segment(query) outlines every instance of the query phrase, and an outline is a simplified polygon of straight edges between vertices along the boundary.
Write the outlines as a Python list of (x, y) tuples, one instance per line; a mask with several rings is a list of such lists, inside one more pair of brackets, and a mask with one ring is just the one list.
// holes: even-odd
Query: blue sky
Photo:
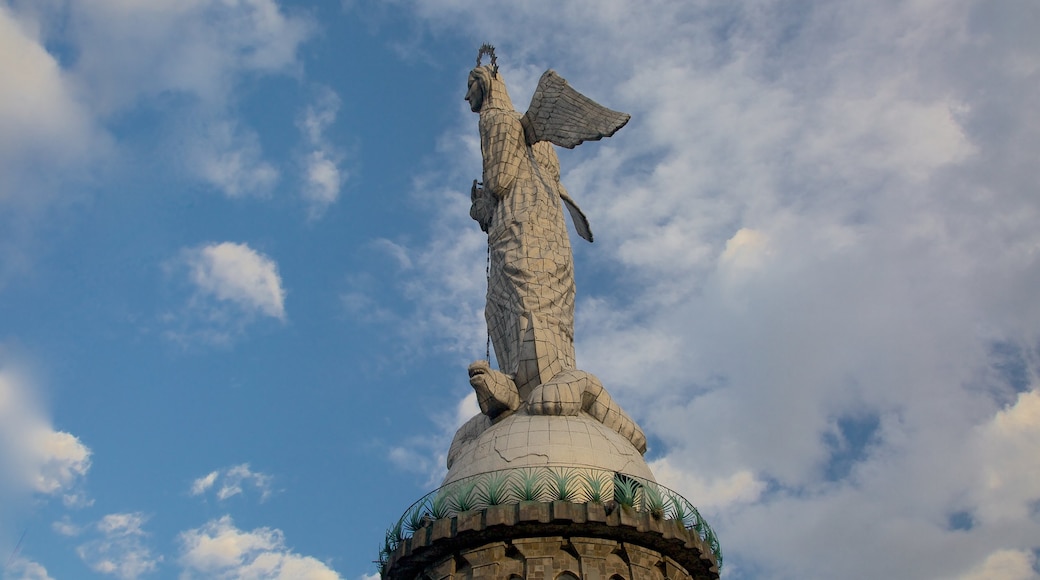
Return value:
[(596, 101), (634, 116), (614, 138), (561, 153), (563, 181), (590, 219), (597, 243), (574, 240), (578, 289), (576, 344), (580, 366), (596, 374), (647, 433), (656, 477), (698, 505), (718, 531), (726, 556), (725, 578), (1037, 579), (1040, 575), (1040, 208), (1036, 167), (1040, 141), (1040, 6), (1030, 1), (668, 2), (528, 2), (505, 6), (467, 0), (300, 2), (269, 0), (0, 0), (0, 425), (0, 559), (3, 578), (370, 578), (384, 531), (408, 505), (438, 484), (452, 431), (475, 411), (464, 368), (484, 353), (485, 236), (468, 216), (468, 186), (481, 170), (475, 118), (461, 98), (479, 45), (492, 42), (515, 105), (525, 107), (539, 75), (550, 66)]

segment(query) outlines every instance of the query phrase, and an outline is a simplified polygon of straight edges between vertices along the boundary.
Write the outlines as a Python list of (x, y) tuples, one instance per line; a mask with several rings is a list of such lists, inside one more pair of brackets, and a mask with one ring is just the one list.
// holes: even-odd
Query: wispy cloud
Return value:
[(244, 488), (250, 489), (260, 494), (260, 502), (265, 501), (273, 493), (272, 486), (272, 476), (263, 473), (252, 471), (248, 463), (244, 463), (223, 469), (213, 471), (204, 476), (194, 480), (189, 491), (191, 496), (201, 496), (213, 491), (217, 499), (221, 501), (243, 493)]
[(34, 493), (46, 496), (61, 496), (74, 499), (80, 496), (79, 484), (90, 469), (92, 451), (75, 436), (53, 428), (36, 401), (30, 378), (0, 351), (0, 496)]
[(148, 518), (140, 512), (134, 513), (115, 513), (104, 516), (94, 527), (99, 537), (77, 547), (77, 551), (81, 559), (94, 571), (126, 580), (132, 580), (155, 571), (162, 560), (162, 556), (154, 556), (145, 541), (148, 535), (142, 528)]
[(301, 194), (308, 210), (308, 215), (312, 220), (320, 217), (330, 205), (336, 202), (340, 195), (341, 189), (348, 178), (347, 172), (341, 168), (343, 154), (326, 138), (326, 132), (335, 121), (341, 100), (333, 90), (323, 87), (312, 104), (307, 106), (297, 122), (307, 151), (303, 158), (303, 184)]
[(16, 556), (11, 559), (4, 568), (2, 578), (5, 580), (53, 580), (43, 565), (24, 557)]
[(408, 438), (400, 444), (391, 446), (387, 458), (399, 469), (418, 474), (425, 477), (424, 485), (428, 487), (438, 485), (447, 472), (446, 461), (448, 449), (457, 430), (461, 425), (480, 412), (475, 393), (471, 392), (457, 403), (453, 413), (436, 414), (430, 418), (436, 427), (434, 434)]
[(68, 17), (75, 25), (72, 38), (79, 54), (72, 71), (96, 109), (105, 114), (127, 106), (139, 100), (170, 93), (187, 95), (212, 108), (222, 108), (242, 74), (295, 72), (298, 47), (313, 33), (313, 24), (305, 18), (286, 14), (274, 0), (255, 0), (231, 3), (214, 0), (186, 3), (149, 3), (129, 5), (117, 0), (71, 5)]
[(254, 131), (242, 128), (232, 121), (220, 120), (209, 124), (205, 132), (195, 137), (192, 143), (189, 164), (200, 178), (230, 197), (267, 196), (279, 180), (279, 172), (274, 166), (263, 160), (258, 137)]
[(312, 557), (295, 553), (286, 547), (283, 533), (279, 530), (265, 527), (247, 531), (241, 530), (235, 526), (229, 515), (208, 522), (200, 527), (182, 532), (179, 537), (181, 549), (179, 561), (183, 568), (182, 579), (199, 578), (217, 579), (252, 578), (275, 580), (337, 580), (341, 577), (326, 564)]
[[(279, 168), (266, 158), (255, 130), (237, 108), (241, 82), (263, 76), (302, 76), (298, 49), (315, 34), (316, 26), (306, 14), (288, 12), (275, 0), (128, 3), (116, 0), (83, 3), (19, 2), (0, 5), (0, 67), (7, 81), (0, 99), (0, 202), (6, 211), (0, 212), (0, 284), (31, 269), (34, 259), (30, 244), (51, 210), (92, 195), (95, 177), (120, 170), (119, 164), (131, 155), (143, 159), (161, 151), (161, 165), (181, 174), (185, 172), (231, 197), (268, 195), (279, 178)], [(158, 147), (129, 151), (117, 126), (123, 112), (151, 110), (166, 127)], [(319, 166), (314, 177), (329, 182)], [(62, 49), (76, 58), (61, 58)]]
[(63, 536), (70, 537), (77, 536), (83, 531), (81, 527), (71, 522), (67, 516), (61, 520), (53, 522), (51, 528), (53, 531)]

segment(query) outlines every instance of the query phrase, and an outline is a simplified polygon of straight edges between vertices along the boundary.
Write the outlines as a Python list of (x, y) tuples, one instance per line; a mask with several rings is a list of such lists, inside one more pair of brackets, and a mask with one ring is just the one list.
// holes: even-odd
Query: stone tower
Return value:
[[(624, 412), (594, 375), (576, 367), (573, 342), (574, 289), (572, 256), (562, 208), (566, 207), (581, 238), (593, 241), (587, 219), (561, 184), (554, 145), (571, 148), (583, 142), (612, 136), (630, 117), (599, 105), (576, 91), (552, 70), (544, 73), (526, 114), (515, 112), (499, 73), (493, 46), (483, 45), (469, 77), (466, 99), (479, 119), (484, 181), (473, 183), (471, 215), (489, 236), (488, 298), (485, 313), (499, 368), (495, 371), (486, 360), (471, 364), (469, 378), (482, 411), (459, 429), (447, 455), (448, 472), (441, 486), (414, 503), (388, 531), (380, 559), (383, 580), (545, 579), (634, 580), (718, 579), (721, 554), (715, 534), (687, 499), (657, 483), (643, 456), (647, 442), (640, 427)], [(483, 56), (490, 56), (490, 64), (481, 66)]]

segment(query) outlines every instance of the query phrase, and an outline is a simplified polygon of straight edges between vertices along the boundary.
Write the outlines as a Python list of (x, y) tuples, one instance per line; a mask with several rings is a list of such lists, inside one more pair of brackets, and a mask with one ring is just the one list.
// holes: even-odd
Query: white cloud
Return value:
[(285, 319), (284, 300), (285, 294), (275, 262), (266, 256), (255, 251), (246, 244), (224, 242), (209, 244), (193, 250), (185, 251), (185, 259), (189, 265), (191, 280), (201, 293), (214, 297), (219, 300), (232, 303), (246, 310), (254, 310), (271, 317)]
[(71, 537), (79, 535), (83, 530), (77, 525), (72, 523), (67, 516), (60, 521), (53, 522), (51, 527), (53, 531), (63, 536)]
[(193, 145), (189, 163), (201, 178), (230, 197), (257, 196), (267, 196), (280, 178), (277, 169), (263, 160), (258, 138), (255, 132), (247, 129), (243, 130), (230, 121), (218, 121), (211, 124), (205, 133), (197, 137)]
[(344, 156), (328, 140), (325, 136), (326, 131), (335, 121), (341, 100), (333, 90), (323, 88), (313, 103), (308, 106), (297, 122), (306, 146), (310, 150), (303, 158), (303, 188), (301, 194), (307, 206), (309, 218), (313, 219), (320, 217), (329, 206), (337, 201), (342, 187), (348, 177), (347, 172), (339, 168)]
[(23, 557), (18, 556), (9, 559), (4, 568), (2, 578), (5, 580), (54, 580), (48, 573), (45, 567), (38, 563)]
[(990, 555), (978, 566), (966, 574), (959, 577), (959, 580), (1036, 580), (1039, 576), (1034, 567), (1036, 558), (1031, 552), (1015, 550), (1000, 550)]
[(203, 494), (213, 486), (220, 472), (218, 471), (213, 471), (205, 476), (196, 479), (191, 486), (190, 494), (194, 496)]
[(72, 434), (55, 430), (43, 414), (34, 398), (30, 381), (8, 361), (4, 360), (0, 351), (0, 493), (9, 494), (35, 493), (50, 496), (75, 493), (76, 487), (90, 469), (91, 450)]
[(312, 152), (306, 157), (305, 180), (303, 195), (311, 210), (310, 216), (315, 217), (339, 198), (340, 188), (344, 179), (335, 161), (329, 158), (325, 151), (317, 150)]
[(133, 513), (114, 513), (105, 516), (94, 526), (100, 537), (78, 546), (77, 552), (82, 560), (94, 571), (126, 580), (132, 580), (155, 571), (163, 557), (153, 555), (144, 540), (148, 535), (142, 528), (148, 518), (140, 512)]
[(181, 547), (180, 562), (184, 569), (181, 578), (186, 580), (192, 578), (250, 578), (272, 580), (332, 580), (341, 578), (336, 572), (315, 558), (296, 554), (286, 547), (284, 537), (280, 530), (268, 528), (258, 528), (248, 532), (236, 528), (229, 515), (209, 522), (200, 527), (183, 532), (179, 536)]
[(162, 315), (162, 321), (170, 328), (165, 332), (168, 338), (183, 343), (229, 344), (245, 332), (246, 328), (262, 316), (285, 322), (285, 292), (275, 261), (243, 243), (221, 242), (182, 250), (177, 259), (166, 264), (169, 273), (177, 277), (184, 276), (189, 286), (190, 296), (185, 306), (178, 312), (167, 312)]
[(766, 488), (766, 482), (757, 480), (754, 474), (748, 470), (741, 470), (727, 477), (708, 480), (705, 477), (674, 466), (667, 456), (648, 463), (658, 482), (665, 486), (677, 491), (701, 510), (707, 513), (717, 513), (740, 505), (753, 503), (759, 500)]
[(190, 495), (199, 496), (214, 488), (219, 481), (215, 494), (217, 499), (221, 501), (243, 493), (243, 485), (260, 493), (260, 501), (265, 501), (273, 491), (271, 486), (272, 480), (271, 476), (260, 472), (255, 472), (251, 470), (247, 462), (224, 469), (214, 471), (194, 481), (190, 490)]
[[(238, 113), (237, 91), (244, 81), (274, 75), (302, 78), (299, 49), (316, 31), (315, 23), (304, 13), (284, 10), (276, 0), (212, 0), (135, 2), (103, 0), (88, 2), (5, 2), (0, 8), (0, 74), (6, 83), (0, 94), (0, 205), (0, 285), (33, 269), (41, 224), (54, 218), (49, 212), (93, 196), (100, 177), (121, 171), (125, 160), (147, 161), (160, 151), (158, 164), (179, 175), (187, 173), (232, 197), (269, 195), (279, 178), (279, 169), (264, 158), (260, 138)], [(163, 137), (158, 147), (135, 147), (124, 141), (125, 131), (109, 131), (128, 111), (156, 113)], [(328, 172), (314, 171), (318, 185), (331, 183)]]
[(981, 425), (976, 434), (975, 446), (976, 460), (980, 468), (980, 480), (973, 490), (974, 499), (978, 506), (978, 518), (982, 524), (999, 525), (1006, 522), (1028, 521), (1040, 501), (1040, 389), (1019, 393), (1016, 403), (999, 411), (990, 422)]
[(313, 26), (306, 18), (287, 15), (274, 0), (247, 0), (241, 1), (203, 0), (191, 2), (164, 1), (140, 3), (127, 3), (119, 0), (71, 4), (68, 18), (76, 25), (69, 28), (79, 53), (72, 73), (102, 115), (129, 106), (138, 100), (171, 93), (188, 95), (214, 108), (220, 108), (243, 73), (296, 73), (298, 47), (312, 34)]
[(325, 133), (328, 129), (335, 122), (341, 102), (339, 96), (330, 89), (324, 87), (319, 90), (316, 99), (305, 110), (302, 116), (297, 122), (297, 126), (301, 131), (307, 143), (316, 146), (325, 142)]
[[(121, 0), (103, 0), (89, 3), (17, 3), (0, 7), (0, 69), (8, 83), (0, 99), (0, 202), (18, 193), (24, 201), (53, 196), (55, 170), (81, 167), (111, 147), (110, 137), (99, 129), (111, 115), (142, 103), (173, 95), (183, 100), (177, 114), (180, 119), (198, 117), (210, 119), (211, 128), (193, 137), (199, 153), (188, 162), (205, 178), (231, 195), (268, 191), (278, 172), (260, 160), (257, 140), (249, 129), (241, 129), (227, 112), (233, 89), (246, 74), (299, 74), (298, 49), (314, 33), (313, 23), (305, 17), (286, 14), (274, 0), (167, 2), (126, 3)], [(77, 57), (66, 65), (58, 61), (45, 47), (59, 38)]]
[(0, 93), (0, 202), (7, 202), (16, 197), (23, 203), (32, 200), (22, 189), (39, 163), (55, 169), (87, 160), (91, 153), (91, 142), (97, 137), (89, 113), (77, 99), (57, 61), (43, 47), (38, 25), (24, 15), (20, 15), (5, 4), (0, 6), (0, 74), (5, 80), (5, 88)]

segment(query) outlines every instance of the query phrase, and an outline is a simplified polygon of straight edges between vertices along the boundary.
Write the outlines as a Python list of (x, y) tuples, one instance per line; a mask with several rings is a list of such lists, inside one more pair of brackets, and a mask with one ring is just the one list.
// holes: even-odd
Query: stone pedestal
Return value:
[(514, 579), (547, 580), (715, 580), (719, 578), (717, 562), (710, 548), (696, 532), (687, 529), (673, 520), (660, 520), (645, 512), (639, 512), (627, 507), (606, 507), (598, 503), (580, 504), (556, 501), (497, 506), (466, 512), (434, 522), (419, 529), (391, 555), (384, 573), (384, 580), (427, 580)]

